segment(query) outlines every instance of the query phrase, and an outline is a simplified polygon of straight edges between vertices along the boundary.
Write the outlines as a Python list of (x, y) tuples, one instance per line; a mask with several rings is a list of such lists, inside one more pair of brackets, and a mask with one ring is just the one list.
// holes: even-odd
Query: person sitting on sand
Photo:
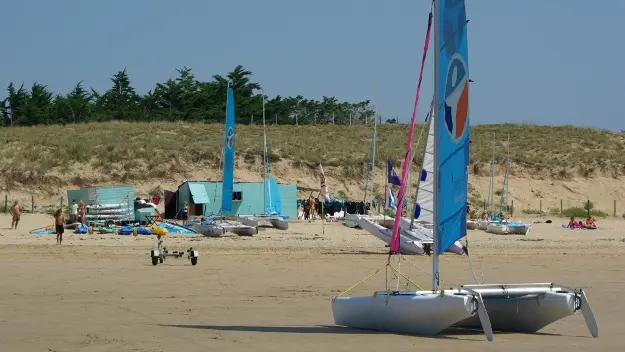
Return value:
[(582, 227), (580, 225), (581, 223), (576, 221), (575, 218), (576, 217), (571, 217), (570, 220), (569, 225), (568, 223), (567, 227), (573, 229)]
[(62, 240), (62, 236), (64, 232), (65, 218), (63, 214), (61, 209), (58, 209), (55, 214), (54, 216), (55, 220), (55, 224), (57, 244), (61, 246)]
[(16, 200), (11, 207), (10, 210), (12, 217), (12, 222), (11, 229), (16, 229), (20, 220), (23, 209), (17, 200)]
[(595, 223), (593, 218), (592, 217), (588, 217), (585, 222), (584, 227), (588, 229), (596, 229), (597, 227), (597, 225)]

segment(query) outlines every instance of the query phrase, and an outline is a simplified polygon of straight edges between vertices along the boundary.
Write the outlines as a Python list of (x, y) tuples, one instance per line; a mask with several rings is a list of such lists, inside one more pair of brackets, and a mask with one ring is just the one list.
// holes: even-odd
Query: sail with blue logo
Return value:
[(234, 177), (235, 125), (235, 105), (232, 88), (228, 86), (226, 110), (226, 116), (224, 140), (224, 166), (223, 173), (222, 196), (222, 212), (232, 212), (232, 200)]
[(264, 180), (264, 185), (267, 196), (265, 199), (265, 215), (281, 215), (282, 210), (278, 186), (276, 179), (272, 177), (266, 177)]
[(442, 0), (440, 4), (440, 15), (437, 19), (440, 39), (438, 49), (438, 71), (436, 75), (438, 86), (435, 117), (435, 143), (436, 147), (435, 158), (438, 182), (436, 191), (436, 219), (437, 253), (442, 254), (456, 241), (466, 235), (466, 211), (468, 184), (469, 141), (469, 74), (465, 0)]

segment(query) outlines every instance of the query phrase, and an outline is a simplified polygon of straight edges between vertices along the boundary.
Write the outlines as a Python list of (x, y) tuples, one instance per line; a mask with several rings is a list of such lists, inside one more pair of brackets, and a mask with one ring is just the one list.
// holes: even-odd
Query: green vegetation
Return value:
[[(55, 94), (49, 91), (44, 84), (34, 83), (29, 91), (22, 85), (9, 83), (5, 100), (0, 100), (0, 110), (5, 125), (24, 126), (111, 121), (188, 121), (221, 122), (225, 120), (226, 91), (229, 83), (233, 88), (236, 102), (237, 123), (243, 124), (262, 123), (262, 86), (251, 80), (252, 73), (238, 64), (227, 76), (214, 75), (212, 81), (204, 82), (196, 79), (191, 69), (186, 67), (177, 70), (179, 76), (158, 84), (144, 95), (138, 94), (132, 86), (129, 73), (125, 69), (116, 73), (111, 79), (111, 88), (103, 93), (85, 87), (79, 81), (70, 93), (64, 94)], [(370, 108), (368, 100), (354, 103), (340, 102), (334, 97), (324, 97), (320, 101), (299, 96), (286, 98), (279, 96), (266, 100), (266, 115), (271, 123), (284, 124), (315, 124), (333, 123), (340, 124), (360, 123), (372, 121), (374, 113)]]
[[(87, 183), (135, 181), (173, 177), (201, 167), (218, 167), (223, 135), (223, 125), (200, 123), (158, 121), (154, 122), (118, 122), (12, 127), (0, 128), (0, 139), (4, 142), (0, 160), (0, 176), (6, 180), (6, 188), (12, 188), (14, 183), (25, 185), (83, 185)], [(513, 161), (510, 173), (528, 177), (551, 178), (564, 168), (573, 176), (589, 177), (601, 174), (617, 177), (625, 173), (625, 154), (619, 152), (625, 145), (625, 134), (570, 127), (544, 127), (525, 125), (487, 125), (472, 127), (471, 164), (487, 170), (491, 155), (489, 142), (494, 131), (499, 135), (512, 134), (511, 155)], [(271, 160), (291, 162), (293, 167), (315, 170), (320, 162), (325, 166), (338, 168), (347, 179), (361, 180), (364, 174), (372, 128), (369, 124), (338, 127), (328, 125), (288, 126), (268, 126), (268, 138)], [(376, 162), (378, 168), (383, 168), (386, 159), (391, 159), (399, 170), (404, 154), (406, 127), (400, 124), (383, 124), (378, 130), (378, 138)], [(260, 163), (262, 152), (262, 126), (238, 125), (237, 155), (246, 164)], [(420, 167), (424, 140), (422, 136), (413, 167)], [(77, 165), (90, 166), (94, 173), (75, 173)], [(471, 192), (472, 201), (480, 201), (478, 192)], [(580, 168), (594, 170), (592, 174), (581, 172)], [(496, 161), (503, 164), (503, 156)], [(422, 126), (417, 126), (418, 134)]]

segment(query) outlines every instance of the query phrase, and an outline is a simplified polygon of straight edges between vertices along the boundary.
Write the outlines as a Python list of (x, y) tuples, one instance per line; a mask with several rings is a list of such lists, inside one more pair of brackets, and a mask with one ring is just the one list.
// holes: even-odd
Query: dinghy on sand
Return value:
[[(432, 290), (392, 291), (387, 277), (386, 290), (377, 291), (373, 295), (350, 297), (344, 295), (356, 285), (332, 298), (331, 305), (335, 324), (347, 327), (429, 335), (434, 335), (452, 326), (481, 328), (489, 341), (493, 341), (493, 331), (536, 332), (551, 323), (581, 311), (590, 334), (598, 338), (598, 328), (584, 290), (553, 283), (514, 283), (465, 285), (442, 290), (439, 286), (440, 275), (438, 257), (456, 241), (466, 236), (466, 208), (468, 188), (469, 142), (469, 76), (465, 0), (434, 0), (430, 14), (424, 52), (428, 48), (431, 24), (434, 24), (435, 38), (434, 113), (442, 118), (435, 119), (434, 168), (439, 177), (434, 178), (433, 210), (434, 220)], [(401, 260), (399, 228), (400, 214), (396, 214), (386, 268), (398, 277), (406, 277), (391, 260)], [(398, 204), (403, 202), (410, 159), (420, 84), (419, 84), (408, 137)], [(420, 83), (422, 78), (425, 58), (425, 52), (421, 64)]]

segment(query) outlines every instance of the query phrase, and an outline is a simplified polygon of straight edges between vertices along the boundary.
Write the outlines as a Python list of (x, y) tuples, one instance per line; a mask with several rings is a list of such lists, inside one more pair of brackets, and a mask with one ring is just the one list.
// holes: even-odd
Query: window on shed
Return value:
[(242, 201), (242, 192), (238, 191), (240, 192), (235, 191), (232, 195), (232, 201)]

